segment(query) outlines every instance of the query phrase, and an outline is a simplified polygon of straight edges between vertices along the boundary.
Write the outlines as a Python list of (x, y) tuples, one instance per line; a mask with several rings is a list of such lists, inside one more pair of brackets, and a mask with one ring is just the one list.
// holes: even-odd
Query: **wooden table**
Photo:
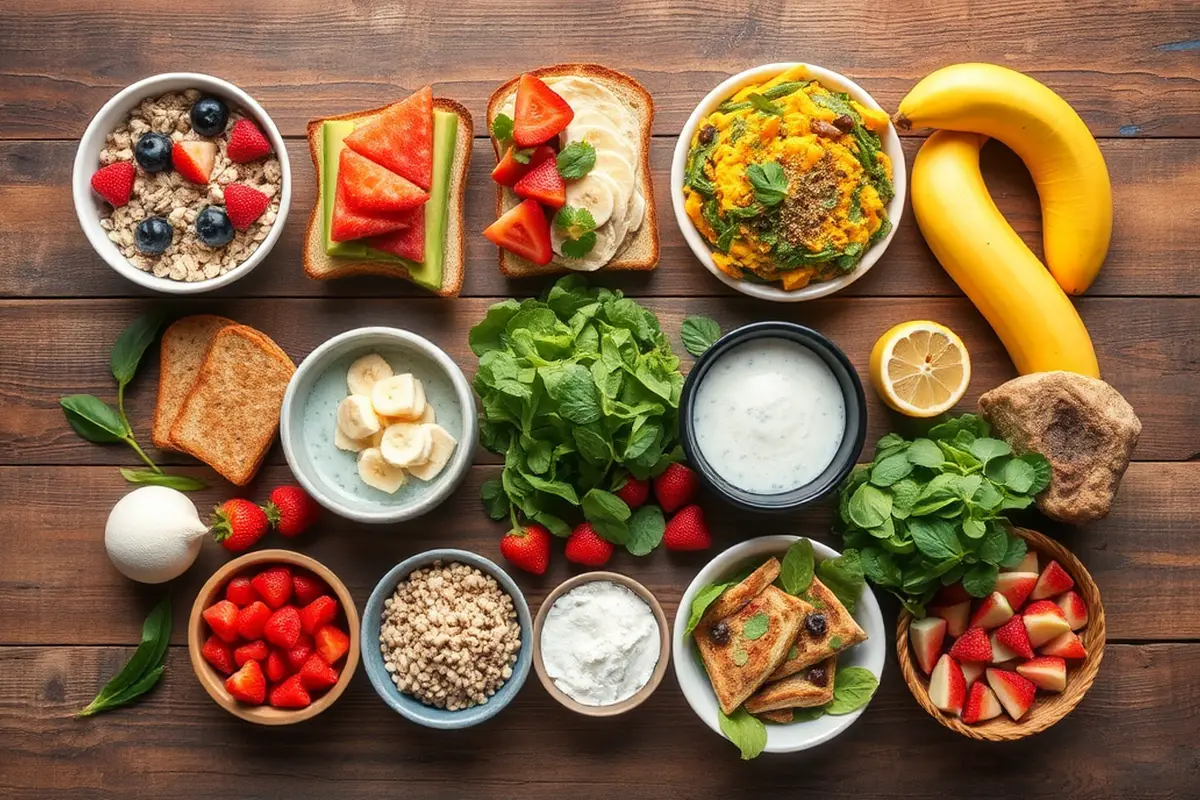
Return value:
[[(967, 0), (823, 4), (648, 0), (589, 4), (524, 0), (382, 3), (318, 0), (249, 4), (228, 0), (185, 5), (118, 0), (8, 0), (0, 21), (0, 554), (0, 796), (53, 798), (364, 797), (689, 798), (776, 794), (851, 797), (1195, 797), (1200, 795), (1200, 617), (1195, 610), (1200, 538), (1195, 519), (1200, 483), (1200, 245), (1200, 7), (1192, 0), (980, 3)], [(907, 211), (890, 251), (868, 276), (834, 298), (798, 305), (767, 305), (730, 293), (695, 262), (676, 228), (666, 183), (675, 135), (698, 99), (728, 75), (759, 63), (793, 59), (829, 66), (855, 78), (889, 109), (928, 71), (959, 60), (992, 61), (1034, 74), (1071, 101), (1098, 137), (1113, 179), (1117, 221), (1107, 265), (1078, 307), (1093, 336), (1104, 374), (1140, 413), (1145, 430), (1111, 517), (1084, 530), (1053, 529), (1089, 567), (1104, 593), (1111, 637), (1096, 685), (1070, 718), (1038, 737), (1007, 745), (973, 743), (935, 724), (909, 696), (890, 655), (881, 689), (864, 716), (839, 740), (810, 753), (745, 762), (690, 712), (671, 673), (647, 705), (625, 718), (596, 722), (564, 711), (531, 679), (509, 710), (478, 730), (439, 734), (409, 724), (384, 707), (360, 670), (342, 701), (312, 723), (272, 731), (245, 725), (213, 705), (191, 673), (181, 629), (195, 591), (226, 555), (210, 543), (196, 566), (173, 587), (176, 629), (165, 681), (140, 705), (82, 722), (71, 716), (125, 660), (160, 589), (132, 584), (116, 573), (103, 553), (102, 530), (109, 508), (127, 489), (115, 467), (135, 463), (129, 450), (85, 443), (68, 429), (56, 399), (70, 392), (114, 393), (106, 361), (114, 336), (136, 315), (150, 308), (218, 312), (266, 330), (298, 361), (333, 334), (368, 323), (404, 326), (432, 339), (472, 372), (465, 331), (496, 298), (537, 293), (545, 283), (509, 283), (496, 270), (495, 249), (477, 234), (493, 216), (490, 146), (476, 139), (467, 200), (468, 272), (460, 300), (438, 300), (404, 283), (375, 280), (312, 283), (300, 271), (300, 237), (316, 192), (302, 133), (307, 119), (378, 105), (430, 81), (481, 119), (489, 92), (521, 68), (566, 61), (598, 61), (634, 74), (654, 95), (657, 111), (651, 155), (662, 234), (662, 265), (650, 276), (604, 278), (657, 311), (674, 340), (684, 314), (709, 314), (727, 327), (764, 317), (803, 321), (834, 337), (862, 371), (874, 338), (898, 320), (932, 317), (958, 330), (970, 348), (976, 373), (962, 408), (1015, 372), (997, 338), (933, 260)], [(75, 222), (69, 185), (76, 140), (102, 102), (139, 77), (172, 70), (208, 71), (236, 82), (263, 103), (288, 138), (296, 193), (284, 236), (263, 267), (231, 288), (195, 299), (171, 301), (136, 288), (102, 264)], [(384, 569), (416, 551), (450, 544), (497, 558), (501, 526), (486, 519), (476, 492), (495, 462), (482, 456), (465, 487), (436, 513), (410, 524), (375, 529), (330, 518), (297, 545), (341, 574), (361, 605)], [(984, 165), (998, 205), (1033, 248), (1041, 250), (1036, 196), (1018, 160), (998, 146), (988, 147)], [(708, 556), (661, 553), (639, 560), (620, 555), (612, 565), (646, 583), (673, 614), (683, 589)], [(710, 505), (719, 548), (758, 533), (798, 531), (829, 541), (827, 508), (788, 519), (748, 519)], [(157, 369), (151, 363), (133, 386), (128, 405), (141, 440), (148, 443)], [(520, 578), (533, 608), (569, 571), (560, 553), (544, 579)], [(249, 495), (259, 498), (290, 476), (277, 447)], [(158, 462), (213, 479), (213, 473), (174, 453), (153, 453)], [(872, 394), (870, 442), (893, 421)], [(232, 491), (216, 480), (196, 502), (205, 509)], [(904, 138), (909, 164), (922, 140)]]

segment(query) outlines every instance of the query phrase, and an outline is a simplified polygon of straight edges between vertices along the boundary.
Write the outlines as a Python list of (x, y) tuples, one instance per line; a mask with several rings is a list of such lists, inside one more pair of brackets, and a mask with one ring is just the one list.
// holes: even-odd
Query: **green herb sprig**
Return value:
[(710, 318), (701, 316), (690, 316), (684, 319), (681, 328), (681, 339), (685, 349), (694, 357), (698, 358), (712, 346), (721, 336), (721, 329), (718, 323)]
[(156, 685), (164, 673), (167, 651), (172, 627), (170, 598), (164, 598), (144, 622), (141, 641), (134, 653), (119, 673), (108, 682), (90, 704), (78, 712), (77, 716), (86, 717), (112, 710), (130, 703), (147, 693)]

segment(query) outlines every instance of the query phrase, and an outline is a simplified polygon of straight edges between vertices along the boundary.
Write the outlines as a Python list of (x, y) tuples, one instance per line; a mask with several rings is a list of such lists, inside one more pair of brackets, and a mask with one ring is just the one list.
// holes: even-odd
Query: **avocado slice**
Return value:
[(324, 122), (322, 133), (322, 177), (320, 189), (326, 254), (330, 256), (362, 258), (365, 254), (366, 247), (358, 242), (334, 242), (330, 237), (330, 233), (341, 153), (345, 146), (344, 139), (355, 129), (355, 122), (348, 120), (338, 120)]

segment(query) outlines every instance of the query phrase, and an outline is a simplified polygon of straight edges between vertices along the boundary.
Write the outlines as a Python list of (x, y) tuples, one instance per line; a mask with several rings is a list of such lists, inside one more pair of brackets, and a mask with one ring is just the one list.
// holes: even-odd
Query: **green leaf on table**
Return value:
[(89, 716), (107, 711), (130, 702), (151, 689), (162, 675), (171, 632), (171, 607), (169, 598), (164, 598), (149, 615), (143, 625), (141, 642), (126, 664), (101, 690), (94, 700), (79, 712), (77, 716)]
[(767, 733), (765, 725), (762, 721), (747, 712), (744, 707), (739, 707), (730, 715), (726, 715), (718, 708), (719, 728), (733, 744), (739, 748), (742, 760), (750, 760), (758, 756), (765, 749), (767, 741)]
[(110, 356), (110, 369), (119, 386), (124, 387), (133, 379), (145, 351), (154, 340), (165, 318), (160, 314), (147, 314), (137, 318), (120, 334), (113, 346)]
[(599, 489), (592, 489), (586, 493), (582, 499), (582, 507), (585, 517), (600, 536), (617, 545), (625, 545), (629, 537), (629, 529), (627, 523), (631, 515), (628, 505), (615, 494)]
[(657, 506), (648, 504), (634, 510), (628, 522), (629, 533), (626, 548), (633, 556), (643, 556), (648, 554), (658, 547), (662, 540), (665, 529), (665, 521), (662, 510)]
[(1006, 488), (1017, 494), (1025, 494), (1030, 492), (1037, 478), (1037, 474), (1034, 468), (1029, 462), (1019, 459), (1011, 459), (1005, 464), (1003, 474), (1003, 482)]
[(681, 328), (681, 338), (685, 348), (691, 355), (698, 358), (714, 344), (721, 337), (721, 329), (717, 322), (707, 317), (699, 316), (690, 316), (684, 319)]
[(890, 516), (892, 505), (891, 495), (868, 483), (864, 483), (858, 487), (850, 499), (848, 509), (849, 518), (856, 525), (865, 529), (873, 528), (880, 525)]
[(904, 452), (897, 452), (879, 460), (875, 461), (871, 468), (870, 477), (870, 482), (879, 487), (890, 487), (908, 476), (913, 471), (913, 464)]
[(118, 411), (103, 401), (91, 395), (78, 394), (60, 397), (60, 403), (72, 428), (83, 438), (94, 443), (113, 443), (123, 441), (130, 434)]
[(498, 521), (507, 518), (510, 512), (510, 502), (505, 494), (500, 480), (492, 478), (485, 481), (481, 487), (481, 497), (489, 517)]
[(183, 492), (198, 491), (207, 488), (207, 483), (191, 476), (165, 474), (146, 469), (137, 469), (121, 468), (120, 473), (127, 482), (135, 484), (163, 486)]

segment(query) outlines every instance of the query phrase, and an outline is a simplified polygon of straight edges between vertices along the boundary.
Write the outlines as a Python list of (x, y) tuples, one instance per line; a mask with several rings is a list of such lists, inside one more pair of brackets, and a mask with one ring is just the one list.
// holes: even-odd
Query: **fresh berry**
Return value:
[(196, 216), (195, 227), (198, 237), (203, 244), (211, 248), (218, 248), (223, 247), (233, 240), (235, 230), (229, 218), (224, 209), (214, 206), (207, 206)]
[(189, 116), (191, 127), (198, 134), (209, 137), (217, 136), (224, 131), (229, 119), (229, 110), (227, 104), (218, 98), (210, 96), (205, 96), (197, 100), (190, 109)]
[(947, 631), (947, 623), (945, 619), (933, 616), (929, 616), (923, 619), (913, 621), (909, 628), (909, 639), (918, 664), (925, 674), (930, 674), (938, 661)]
[(989, 720), (998, 716), (1003, 710), (994, 692), (982, 682), (976, 682), (971, 685), (961, 717), (964, 723), (973, 724)]
[(244, 575), (239, 575), (232, 578), (226, 586), (225, 598), (241, 608), (246, 607), (258, 599), (257, 593), (253, 589), (250, 578)]
[(664, 512), (670, 514), (694, 502), (699, 488), (696, 475), (691, 469), (680, 463), (671, 463), (653, 482), (654, 493)]
[(806, 680), (816, 686), (823, 687), (827, 685), (828, 679), (828, 674), (825, 668), (821, 666), (814, 666), (807, 671), (806, 676)]
[(600, 567), (607, 563), (613, 554), (615, 547), (612, 543), (599, 536), (590, 523), (584, 522), (576, 527), (567, 540), (565, 547), (565, 556), (568, 561), (585, 566), (594, 567)]
[(999, 575), (995, 584), (994, 591), (1004, 595), (1012, 609), (1019, 609), (1026, 601), (1036, 585), (1038, 576), (1034, 573), (1006, 572)]
[(219, 671), (227, 675), (233, 673), (236, 668), (232, 648), (218, 637), (213, 635), (206, 640), (201, 649), (201, 654), (203, 658)]
[(277, 609), (287, 603), (291, 596), (292, 590), (292, 577), (290, 569), (285, 566), (273, 566), (262, 571), (251, 580), (254, 589), (270, 608)]
[(232, 643), (238, 639), (238, 629), (237, 622), (239, 611), (236, 605), (227, 600), (221, 600), (203, 611), (202, 616), (214, 634), (224, 641)]
[(960, 663), (966, 684), (969, 687), (981, 677), (982, 677), (987, 666), (986, 664), (979, 662), (974, 662), (964, 661)]
[(1074, 587), (1074, 581), (1068, 573), (1061, 567), (1057, 561), (1051, 561), (1043, 570), (1030, 597), (1033, 600), (1041, 600), (1064, 593)]
[(928, 608), (928, 614), (944, 619), (947, 623), (947, 634), (953, 637), (961, 636), (967, 630), (971, 604), (968, 600), (950, 605), (933, 605)]
[(167, 171), (172, 168), (172, 155), (173, 143), (169, 136), (155, 132), (150, 132), (141, 136), (136, 143), (134, 149), (135, 160), (142, 169), (150, 173), (155, 173)]
[(928, 692), (930, 700), (939, 710), (949, 713), (957, 714), (962, 711), (966, 698), (966, 684), (961, 668), (956, 660), (947, 654), (943, 654), (938, 660), (932, 672)]
[(515, 145), (522, 148), (530, 147), (547, 142), (567, 127), (574, 117), (574, 111), (568, 102), (554, 91), (541, 79), (531, 74), (523, 74), (519, 79), (514, 102), (514, 116), (513, 139)]
[(948, 652), (957, 660), (984, 663), (990, 661), (992, 657), (992, 649), (986, 632), (980, 628), (970, 628), (960, 637), (954, 643)]
[(1037, 648), (1059, 635), (1071, 629), (1060, 607), (1047, 600), (1041, 600), (1030, 604), (1023, 613), (1023, 617), (1032, 647)]
[(315, 649), (328, 664), (335, 664), (345, 655), (349, 648), (350, 642), (349, 636), (340, 629), (333, 625), (325, 625), (317, 630), (313, 636)]
[(289, 649), (295, 646), (302, 632), (302, 625), (299, 613), (294, 606), (284, 606), (272, 614), (265, 625), (263, 633), (267, 640), (278, 647)]
[(321, 690), (329, 688), (338, 682), (339, 672), (331, 666), (318, 654), (314, 653), (305, 662), (298, 673), (302, 684), (309, 690)]
[(1053, 692), (1061, 692), (1065, 689), (1067, 681), (1067, 668), (1065, 660), (1061, 657), (1043, 656), (1026, 661), (1017, 666), (1016, 671), (1039, 688)]
[(296, 603), (301, 606), (307, 605), (320, 596), (329, 592), (328, 588), (324, 581), (309, 573), (299, 572), (293, 576), (292, 580)]
[(211, 529), (216, 540), (229, 552), (242, 552), (254, 545), (267, 531), (269, 526), (266, 514), (259, 507), (249, 500), (234, 498), (215, 508)]
[(230, 132), (226, 149), (226, 156), (235, 163), (247, 163), (271, 153), (271, 147), (266, 138), (256, 125), (248, 119), (243, 118), (236, 121)]
[(304, 708), (311, 704), (311, 697), (301, 681), (300, 675), (294, 675), (272, 689), (269, 696), (269, 702), (272, 707), (281, 708)]
[(814, 637), (820, 637), (824, 636), (827, 630), (827, 620), (825, 614), (819, 611), (816, 611), (805, 616), (804, 627), (808, 634)]
[(301, 634), (295, 646), (285, 652), (287, 663), (293, 673), (298, 671), (306, 660), (315, 650), (313, 637), (307, 634)]
[(173, 228), (167, 220), (161, 217), (148, 217), (139, 222), (135, 229), (134, 238), (134, 243), (139, 252), (148, 255), (158, 255), (164, 252), (171, 244), (173, 240)]
[(233, 697), (241, 702), (254, 705), (261, 705), (266, 695), (266, 680), (260, 665), (256, 660), (249, 660), (244, 663), (239, 670), (225, 681), (225, 687)]
[(259, 219), (269, 206), (270, 200), (267, 195), (255, 188), (242, 184), (230, 184), (224, 188), (224, 196), (226, 213), (235, 230), (247, 230), (252, 223)]
[(201, 140), (186, 140), (174, 142), (172, 152), (172, 158), (175, 169), (180, 175), (190, 182), (203, 185), (208, 183), (215, 160), (217, 149), (214, 143)]
[(984, 599), (969, 621), (969, 627), (976, 627), (989, 630), (999, 627), (1010, 619), (1013, 615), (1013, 610), (1005, 596), (998, 592), (994, 592)]
[(101, 168), (91, 178), (91, 188), (114, 208), (123, 206), (129, 201), (133, 189), (136, 170), (132, 162), (118, 162)]
[(431, 189), (433, 175), (433, 150), (434, 104), (431, 86), (425, 86), (408, 97), (385, 108), (367, 123), (359, 126), (344, 139), (346, 147), (403, 177), (425, 190)]
[(543, 266), (549, 263), (553, 257), (550, 229), (544, 212), (539, 204), (532, 200), (524, 200), (511, 208), (488, 227), (483, 234), (489, 241), (521, 258)]
[(1028, 659), (1033, 657), (1033, 650), (1024, 621), (1020, 616), (1015, 616), (995, 631), (995, 640), (1017, 656)]
[(500, 185), (511, 187), (530, 170), (548, 159), (555, 159), (557, 155), (556, 149), (548, 145), (540, 145), (528, 154), (528, 161), (523, 163), (517, 159), (517, 153), (520, 148), (509, 147), (492, 172), (491, 177), (494, 182)]
[(299, 611), (302, 628), (305, 633), (312, 634), (321, 627), (334, 621), (338, 612), (338, 602), (329, 595), (324, 595), (314, 600)]
[(712, 540), (701, 508), (696, 505), (690, 505), (680, 510), (667, 524), (663, 536), (663, 542), (667, 549), (674, 551), (687, 551), (704, 550), (711, 546)]
[(730, 641), (732, 636), (732, 630), (726, 621), (722, 620), (712, 625), (709, 631), (710, 639), (719, 646), (727, 645)]
[(238, 612), (237, 627), (240, 637), (246, 640), (254, 640), (260, 638), (263, 634), (264, 628), (272, 613), (269, 607), (261, 601), (255, 600), (250, 605)]
[(1054, 599), (1054, 603), (1062, 610), (1065, 617), (1072, 630), (1078, 630), (1086, 626), (1089, 618), (1087, 606), (1080, 595), (1074, 591), (1069, 591)]
[(268, 656), (264, 667), (268, 680), (272, 683), (278, 683), (290, 675), (293, 671), (287, 659), (286, 653), (276, 648), (270, 648)]
[(240, 667), (244, 665), (247, 660), (265, 661), (269, 654), (269, 650), (266, 642), (260, 639), (243, 645), (237, 648), (234, 652), (234, 659), (236, 664)]
[(1035, 684), (1014, 672), (993, 668), (989, 668), (986, 673), (988, 683), (1011, 718), (1015, 721), (1019, 721), (1033, 703), (1036, 691)]
[(265, 511), (270, 522), (280, 534), (289, 537), (296, 536), (311, 527), (320, 516), (321, 507), (300, 485), (279, 486), (271, 492)]
[(500, 541), (500, 553), (510, 562), (520, 569), (539, 575), (544, 574), (549, 564), (551, 548), (550, 544), (551, 536), (547, 528), (535, 523), (529, 523), (519, 529), (511, 530)]
[(547, 160), (533, 168), (516, 182), (513, 188), (514, 193), (523, 199), (532, 199), (549, 208), (556, 209), (562, 208), (566, 201), (566, 189), (565, 182), (557, 169), (557, 161)]
[(1053, 656), (1065, 659), (1083, 659), (1087, 657), (1087, 651), (1079, 637), (1075, 632), (1068, 630), (1057, 636), (1046, 643), (1038, 650), (1042, 656)]
[(1018, 658), (1018, 654), (1010, 649), (1004, 644), (997, 639), (995, 631), (989, 635), (989, 642), (991, 649), (990, 663), (995, 664), (1001, 664)]
[(622, 486), (614, 492), (620, 498), (633, 510), (645, 504), (649, 497), (650, 491), (650, 480), (636, 478), (629, 475)]

